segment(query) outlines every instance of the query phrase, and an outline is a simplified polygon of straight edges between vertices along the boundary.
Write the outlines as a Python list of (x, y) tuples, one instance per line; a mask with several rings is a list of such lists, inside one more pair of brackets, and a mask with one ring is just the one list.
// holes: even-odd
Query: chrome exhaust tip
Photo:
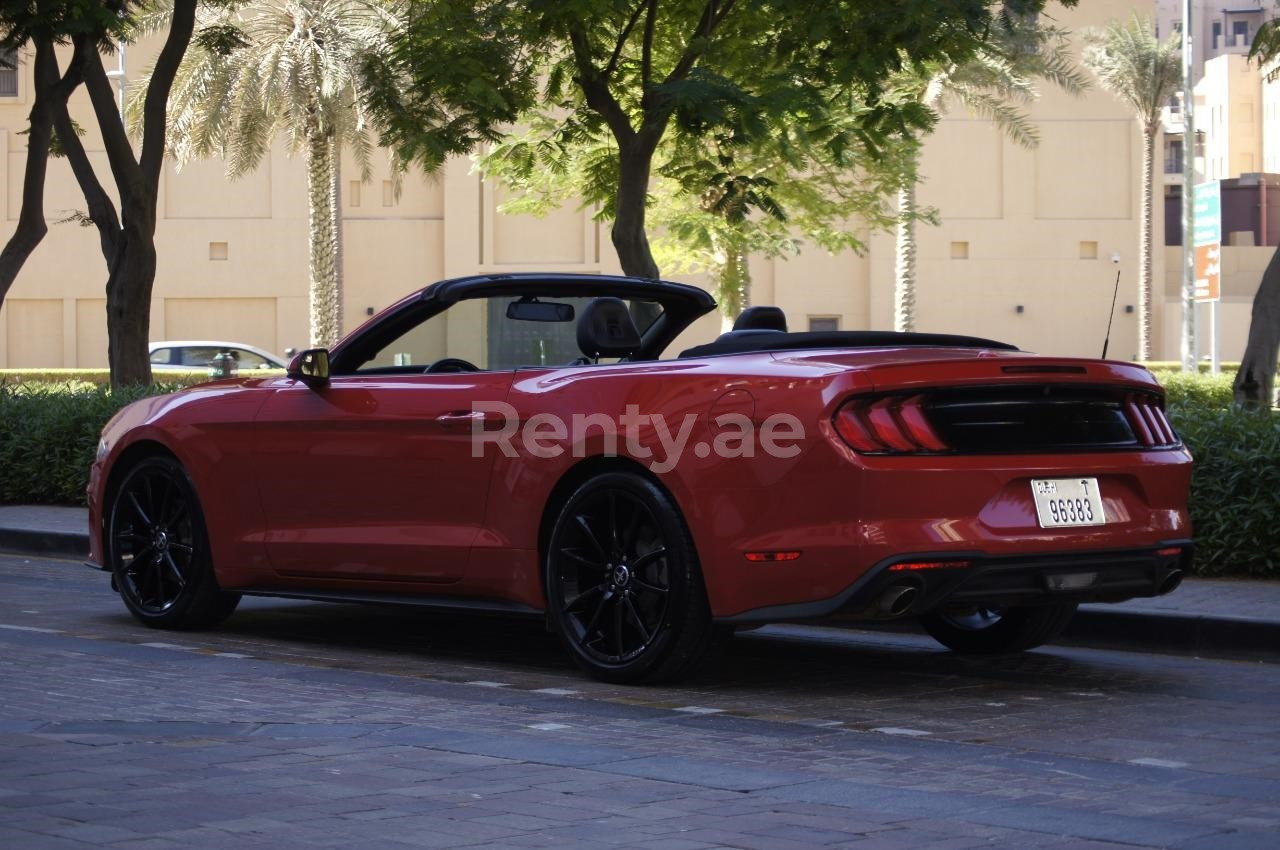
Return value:
[(907, 584), (892, 585), (882, 593), (877, 602), (877, 609), (880, 614), (890, 617), (896, 617), (904, 615), (914, 604), (919, 594), (919, 590), (916, 586)]
[(1157, 595), (1165, 595), (1172, 592), (1179, 587), (1183, 580), (1184, 574), (1181, 569), (1173, 569), (1167, 573), (1161, 581), (1157, 589)]

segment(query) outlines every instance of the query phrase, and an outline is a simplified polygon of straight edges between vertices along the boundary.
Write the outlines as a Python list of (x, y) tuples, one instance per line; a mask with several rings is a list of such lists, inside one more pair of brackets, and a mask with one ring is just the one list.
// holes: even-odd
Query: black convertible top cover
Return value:
[(810, 349), (928, 347), (967, 348), (980, 348), (1018, 351), (1017, 346), (988, 339), (960, 335), (882, 331), (836, 331), (787, 333), (765, 330), (730, 331), (712, 342), (681, 351), (680, 358), (699, 357), (752, 352)]

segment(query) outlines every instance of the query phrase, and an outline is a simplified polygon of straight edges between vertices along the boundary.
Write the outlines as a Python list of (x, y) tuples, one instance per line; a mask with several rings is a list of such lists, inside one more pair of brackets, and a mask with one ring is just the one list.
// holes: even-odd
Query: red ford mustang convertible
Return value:
[(789, 332), (778, 308), (754, 307), (715, 342), (665, 355), (682, 330), (715, 307), (707, 292), (676, 283), (601, 276), (510, 275), (438, 282), (390, 307), (331, 349), (298, 354), (286, 375), (224, 380), (133, 403), (103, 431), (89, 489), (93, 561), (107, 571), (129, 610), (146, 625), (170, 628), (212, 627), (231, 613), (242, 594), (342, 601), (389, 602), (543, 617), (590, 674), (612, 681), (675, 679), (736, 626), (797, 620), (917, 617), (938, 641), (959, 652), (1023, 651), (1055, 637), (1081, 601), (1113, 601), (1170, 592), (1192, 557), (1187, 501), (1191, 459), (1164, 415), (1164, 393), (1147, 370), (1127, 363), (1031, 355), (1003, 343), (969, 337), (878, 332)]

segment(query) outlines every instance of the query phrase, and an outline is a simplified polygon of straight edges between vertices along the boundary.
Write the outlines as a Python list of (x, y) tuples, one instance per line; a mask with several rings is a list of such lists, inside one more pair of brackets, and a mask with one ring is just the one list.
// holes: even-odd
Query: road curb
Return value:
[(1185, 652), (1244, 652), (1252, 656), (1280, 657), (1280, 622), (1246, 618), (1167, 613), (1089, 607), (1078, 610), (1062, 636), (1064, 642), (1120, 648), (1171, 650)]
[(12, 528), (0, 528), (0, 550), (11, 553), (84, 559), (88, 557), (89, 547), (88, 535), (81, 533)]

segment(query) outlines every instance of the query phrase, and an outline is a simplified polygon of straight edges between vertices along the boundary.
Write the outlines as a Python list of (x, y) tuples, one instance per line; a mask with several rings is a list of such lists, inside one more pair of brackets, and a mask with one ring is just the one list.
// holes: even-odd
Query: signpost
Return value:
[(1212, 332), (1211, 367), (1214, 374), (1219, 373), (1220, 323), (1218, 305), (1221, 289), (1221, 193), (1219, 180), (1194, 185), (1194, 219), (1193, 242), (1195, 258), (1195, 281), (1194, 298), (1197, 303), (1206, 303), (1210, 304)]

